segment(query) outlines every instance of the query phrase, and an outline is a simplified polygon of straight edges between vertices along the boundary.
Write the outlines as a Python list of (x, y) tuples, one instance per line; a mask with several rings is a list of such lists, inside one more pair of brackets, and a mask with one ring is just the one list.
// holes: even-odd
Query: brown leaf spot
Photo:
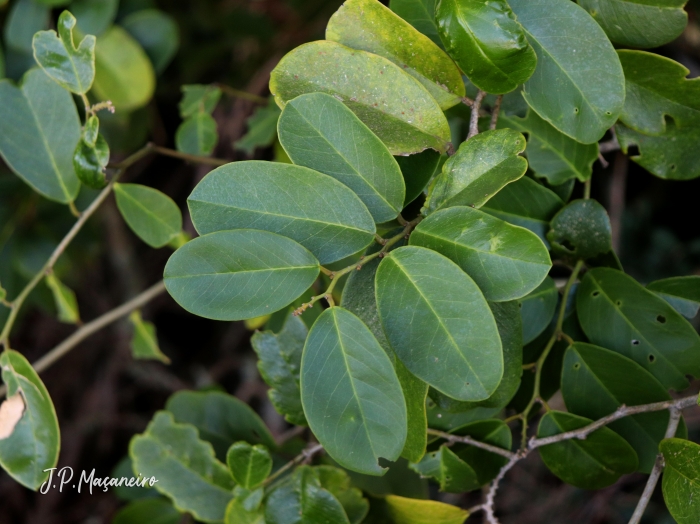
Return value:
[(0, 406), (0, 440), (8, 438), (13, 432), (17, 424), (20, 420), (24, 412), (25, 404), (21, 394), (18, 393), (6, 399)]

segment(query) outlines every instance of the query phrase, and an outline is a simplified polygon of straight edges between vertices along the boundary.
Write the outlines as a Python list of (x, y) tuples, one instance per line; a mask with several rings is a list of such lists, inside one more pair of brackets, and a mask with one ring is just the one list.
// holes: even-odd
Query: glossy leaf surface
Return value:
[(219, 320), (241, 320), (275, 312), (290, 303), (304, 292), (315, 280), (319, 272), (319, 264), (313, 255), (301, 245), (285, 237), (264, 231), (243, 229), (211, 233), (194, 239), (177, 250), (170, 258), (164, 270), (165, 285), (171, 295), (186, 310), (204, 317)]
[(692, 326), (665, 301), (643, 287), (630, 277), (619, 271), (605, 268), (597, 268), (588, 272), (583, 279), (577, 294), (577, 311), (581, 326), (592, 343), (611, 349), (634, 360), (658, 379), (665, 387), (681, 391), (689, 385), (686, 375), (700, 376), (700, 338)]
[[(562, 392), (568, 410), (573, 413), (594, 420), (602, 418), (612, 413), (622, 405), (631, 406), (665, 401), (671, 398), (666, 389), (647, 371), (633, 361), (617, 353), (594, 345), (577, 342), (568, 348), (564, 360), (562, 375)], [(630, 416), (611, 423), (608, 427), (627, 440), (635, 450), (639, 459), (639, 470), (644, 473), (650, 473), (657, 455), (659, 442), (663, 439), (669, 420), (669, 411), (657, 411)]]
[(129, 452), (134, 464), (134, 469), (146, 477), (154, 477), (159, 480), (154, 486), (158, 491), (171, 499), (176, 509), (182, 512), (189, 512), (199, 520), (206, 522), (217, 522), (223, 520), (226, 507), (233, 497), (231, 492), (234, 482), (227, 467), (216, 459), (213, 448), (209, 443), (199, 439), (196, 428), (189, 424), (176, 423), (171, 413), (161, 411), (156, 414), (144, 433), (136, 436), (132, 439)]
[(425, 500), (403, 497), (395, 495), (389, 495), (385, 498), (388, 505), (389, 513), (396, 524), (463, 524), (469, 515), (467, 511), (453, 505), (431, 500)]
[(270, 387), (268, 395), (274, 407), (288, 422), (298, 425), (307, 425), (301, 402), (300, 383), (300, 372), (302, 353), (308, 330), (302, 320), (296, 316), (289, 315), (279, 335), (269, 331), (255, 333), (251, 338), (251, 344), (258, 356), (258, 368), (264, 380)]
[(76, 24), (76, 18), (68, 11), (63, 11), (58, 20), (58, 34), (54, 31), (41, 31), (35, 34), (33, 41), (34, 56), (37, 62), (45, 72), (61, 86), (76, 94), (85, 94), (90, 90), (95, 76), (95, 48), (96, 40), (94, 36), (90, 35), (84, 37), (76, 48), (74, 41), (73, 30)]
[(536, 176), (545, 178), (551, 185), (559, 185), (573, 178), (583, 182), (591, 178), (593, 162), (598, 158), (598, 147), (594, 144), (581, 144), (558, 130), (540, 117), (531, 109), (523, 119), (516, 116), (501, 116), (498, 123), (500, 127), (508, 127), (528, 135), (526, 152), (529, 167), (535, 172)]
[(700, 276), (693, 275), (682, 277), (673, 277), (652, 282), (647, 285), (647, 289), (652, 291), (664, 299), (677, 311), (687, 318), (692, 318), (696, 316), (700, 305)]
[(486, 301), (474, 281), (449, 259), (426, 248), (410, 246), (397, 249), (382, 261), (376, 274), (376, 291), (378, 310), (385, 333), (397, 355), (412, 373), (443, 393), (458, 400), (477, 401), (487, 399), (495, 390), (503, 376), (503, 361), (502, 348), (495, 321)]
[(165, 245), (178, 236), (182, 228), (182, 216), (180, 210), (172, 199), (158, 190), (139, 184), (122, 184), (116, 183), (114, 189), (118, 208), (124, 219), (135, 234), (150, 246), (157, 248)]
[(673, 438), (662, 441), (660, 448), (663, 454), (666, 466), (663, 475), (662, 487), (664, 500), (669, 511), (678, 524), (691, 524), (697, 522), (700, 517), (700, 508), (696, 501), (700, 494), (700, 466), (698, 460), (700, 449), (699, 445), (690, 441)]
[(368, 328), (352, 313), (342, 308), (334, 307), (323, 312), (309, 333), (304, 350), (301, 367), (301, 394), (304, 411), (312, 431), (330, 455), (340, 464), (352, 470), (380, 476), (385, 470), (377, 464), (380, 457), (394, 462), (399, 456), (406, 441), (406, 407), (400, 384), (390, 360)]
[[(635, 451), (627, 442), (610, 428), (603, 427), (589, 434), (585, 440), (571, 439), (538, 448), (544, 463), (555, 475), (567, 483), (583, 489), (600, 489), (616, 482), (622, 475), (634, 472), (637, 468), (638, 463)], [(590, 419), (559, 411), (550, 411), (540, 421), (537, 437), (546, 437), (581, 428), (591, 423)]]
[(107, 183), (105, 173), (105, 169), (109, 161), (110, 155), (109, 147), (103, 136), (99, 134), (99, 119), (94, 115), (88, 118), (77, 146), (73, 158), (73, 166), (76, 174), (80, 181), (86, 186), (95, 189), (102, 189)]
[[(565, 134), (578, 141), (587, 144), (597, 142), (613, 124), (622, 109), (625, 97), (624, 75), (615, 51), (604, 32), (585, 10), (576, 4), (567, 0), (510, 0), (509, 4), (526, 33), (528, 40), (537, 53), (537, 68), (531, 78), (524, 84), (523, 95), (528, 104), (541, 117)], [(578, 36), (574, 39), (570, 38), (572, 30)]]
[(579, 0), (579, 4), (590, 13), (593, 18), (600, 24), (612, 42), (626, 46), (638, 48), (654, 48), (670, 42), (679, 36), (686, 26), (688, 19), (688, 14), (682, 9), (688, 0), (647, 0), (643, 2), (632, 0)]
[(8, 80), (0, 80), (0, 153), (8, 166), (22, 179), (45, 197), (63, 203), (68, 203), (76, 197), (80, 185), (73, 167), (73, 153), (80, 138), (81, 128), (77, 112), (70, 93), (51, 80), (41, 69), (33, 69), (26, 73), (20, 87), (16, 87)]
[(381, 223), (394, 219), (403, 207), (405, 192), (402, 174), (396, 161), (381, 140), (348, 108), (332, 96), (322, 93), (314, 93), (301, 96), (287, 103), (279, 119), (279, 140), (294, 164), (310, 168), (330, 176), (352, 189), (367, 207), (376, 223)]
[(516, 19), (507, 2), (503, 0), (485, 2), (478, 0), (440, 0), (437, 4), (435, 14), (440, 37), (448, 53), (452, 56), (471, 82), (484, 91), (496, 94), (506, 93), (514, 90), (534, 73), (537, 62), (537, 55), (528, 42), (523, 29)]
[(526, 144), (525, 138), (519, 133), (508, 128), (481, 133), (461, 144), (456, 154), (452, 156), (445, 162), (441, 174), (437, 176), (431, 188), (426, 206), (431, 211), (444, 207), (460, 205), (470, 206), (479, 208), (507, 184), (521, 178), (527, 169), (527, 161), (518, 155), (525, 150)]
[(181, 391), (171, 396), (166, 404), (166, 409), (174, 415), (176, 422), (192, 424), (197, 428), (200, 438), (209, 442), (213, 445), (217, 456), (221, 461), (225, 460), (227, 451), (232, 444), (241, 440), (254, 444), (263, 444), (269, 449), (275, 449), (275, 441), (260, 417), (246, 404), (235, 397), (219, 392), (209, 392)]
[(550, 225), (551, 229), (547, 234), (547, 238), (551, 244), (553, 252), (568, 257), (579, 259), (590, 259), (607, 253), (612, 250), (612, 236), (610, 220), (604, 207), (594, 199), (578, 199), (569, 203), (554, 216)]
[[(0, 356), (0, 367), (2, 371), (2, 380), (7, 389), (7, 402), (14, 398), (23, 399), (24, 409), (21, 416), (10, 433), (0, 440), (0, 465), (13, 479), (26, 487), (35, 491), (48, 479), (50, 473), (49, 468), (56, 468), (60, 446), (60, 432), (56, 413), (50, 395), (38, 375), (24, 356), (13, 350), (6, 349)], [(2, 428), (4, 433), (9, 428)]]
[(520, 298), (528, 294), (541, 284), (551, 268), (551, 262), (548, 251), (540, 239), (533, 233), (521, 227), (513, 226), (502, 220), (491, 216), (479, 210), (461, 206), (455, 206), (435, 213), (419, 224), (411, 236), (410, 244), (426, 247), (445, 255), (459, 266), (476, 282), (487, 300), (500, 302)]
[(393, 154), (412, 154), (430, 147), (444, 153), (450, 140), (449, 126), (437, 102), (423, 86), (399, 67), (385, 58), (328, 41), (318, 41), (299, 46), (283, 58), (271, 74), (270, 89), (280, 107), (300, 95), (311, 92), (322, 92), (338, 97), (381, 139)]
[(372, 241), (375, 230), (374, 222), (365, 205), (349, 188), (331, 177), (300, 166), (258, 161), (246, 161), (228, 164), (209, 173), (197, 186), (188, 199), (193, 222), (200, 234), (237, 228), (249, 228), (262, 229), (286, 236), (298, 242), (314, 254), (321, 263), (335, 262), (364, 248)]
[(450, 57), (432, 41), (390, 10), (376, 0), (347, 0), (330, 19), (326, 31), (326, 39), (340, 43), (353, 49), (363, 50), (387, 58), (419, 81), (438, 102), (443, 110), (458, 104), (465, 95), (465, 89), (460, 72)]
[(243, 441), (233, 444), (227, 453), (227, 464), (234, 480), (236, 483), (246, 489), (255, 489), (266, 479), (272, 469), (272, 458), (265, 446), (259, 445), (255, 446)]

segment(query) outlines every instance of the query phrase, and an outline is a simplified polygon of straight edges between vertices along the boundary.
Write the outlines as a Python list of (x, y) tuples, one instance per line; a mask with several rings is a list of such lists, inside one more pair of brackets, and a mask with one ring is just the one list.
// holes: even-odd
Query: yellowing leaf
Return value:
[(469, 517), (469, 512), (452, 505), (430, 500), (424, 500), (407, 498), (394, 495), (387, 495), (386, 500), (390, 514), (396, 524), (462, 524)]

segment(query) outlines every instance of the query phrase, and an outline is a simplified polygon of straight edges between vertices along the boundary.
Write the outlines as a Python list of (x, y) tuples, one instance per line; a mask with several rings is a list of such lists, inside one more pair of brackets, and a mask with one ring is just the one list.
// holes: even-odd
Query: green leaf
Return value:
[(159, 348), (155, 327), (153, 323), (143, 320), (140, 311), (136, 310), (129, 315), (129, 319), (132, 324), (134, 329), (131, 341), (131, 349), (133, 358), (138, 359), (154, 359), (169, 364), (170, 360)]
[(156, 73), (160, 74), (165, 70), (175, 56), (180, 45), (180, 36), (177, 22), (172, 16), (158, 9), (143, 9), (126, 16), (121, 22), (123, 27), (143, 48), (152, 63)]
[(109, 146), (103, 136), (99, 134), (99, 120), (97, 116), (93, 115), (88, 118), (80, 139), (75, 149), (73, 160), (73, 164), (74, 170), (78, 178), (84, 185), (93, 189), (102, 189), (107, 183), (105, 172), (110, 156)]
[[(690, 72), (685, 66), (668, 58), (647, 52), (631, 50), (619, 50), (618, 55), (624, 71), (626, 86), (626, 95), (624, 108), (620, 116), (622, 123), (640, 133), (655, 135), (661, 134), (667, 130), (666, 117), (671, 117), (678, 128), (694, 127), (700, 123), (700, 78), (687, 79)], [(654, 27), (648, 24), (647, 28)]]
[(322, 487), (330, 492), (341, 504), (351, 524), (358, 524), (363, 521), (367, 514), (369, 509), (369, 503), (363, 496), (361, 490), (352, 486), (350, 477), (346, 471), (335, 467), (322, 465), (314, 468), (315, 473), (318, 477)]
[(438, 102), (443, 110), (458, 104), (465, 95), (465, 88), (459, 70), (449, 56), (430, 39), (376, 0), (347, 0), (329, 20), (326, 31), (326, 40), (337, 42), (351, 48), (366, 51), (384, 57), (400, 67), (419, 81)]
[(81, 132), (78, 114), (70, 94), (54, 82), (40, 68), (26, 72), (20, 87), (16, 87), (8, 80), (0, 80), (0, 153), (8, 167), (43, 196), (62, 203), (72, 202), (77, 195), (80, 185), (74, 171), (72, 157)]
[(124, 219), (135, 234), (149, 245), (155, 248), (162, 247), (178, 236), (182, 228), (182, 216), (178, 207), (172, 199), (156, 189), (138, 184), (122, 184), (116, 183), (114, 187), (117, 205)]
[(620, 124), (615, 125), (615, 130), (623, 153), (628, 154), (631, 146), (638, 146), (639, 155), (630, 155), (630, 159), (660, 178), (672, 180), (690, 180), (700, 176), (700, 165), (695, 154), (691, 153), (700, 139), (700, 120), (697, 125), (679, 128), (671, 121), (663, 133), (658, 135), (647, 135), (636, 131)]
[(551, 268), (551, 261), (546, 247), (534, 233), (491, 216), (479, 210), (461, 206), (456, 206), (433, 213), (416, 227), (411, 236), (410, 243), (437, 251), (452, 260), (476, 282), (487, 300), (500, 302), (524, 297), (541, 284)]
[(452, 505), (431, 500), (424, 500), (407, 498), (389, 494), (386, 498), (389, 513), (395, 524), (463, 524), (469, 515), (468, 511)]
[(68, 11), (63, 11), (58, 20), (58, 34), (54, 31), (41, 31), (35, 34), (32, 43), (35, 60), (47, 74), (61, 86), (76, 94), (86, 94), (90, 89), (95, 77), (95, 50), (96, 38), (91, 35), (85, 36), (76, 48), (73, 38), (73, 30), (76, 24), (76, 18)]
[(111, 524), (142, 524), (146, 522), (150, 524), (178, 524), (182, 518), (182, 514), (177, 511), (170, 502), (162, 498), (147, 498), (130, 502), (130, 503), (119, 511), (114, 517)]
[[(621, 437), (610, 428), (603, 427), (591, 433), (584, 439), (570, 439), (538, 448), (543, 462), (555, 475), (565, 482), (583, 489), (601, 489), (615, 483), (622, 475), (632, 473), (637, 469), (638, 461), (634, 449)], [(592, 423), (592, 420), (565, 412), (549, 411), (540, 421), (537, 436), (543, 438), (578, 429)]]
[(227, 463), (230, 471), (235, 482), (246, 489), (255, 489), (265, 480), (272, 470), (272, 459), (266, 447), (258, 444), (254, 446), (244, 441), (233, 444), (227, 453)]
[(190, 117), (202, 112), (212, 114), (221, 97), (222, 92), (219, 87), (212, 85), (191, 84), (193, 85), (185, 85), (181, 86), (183, 96), (178, 106), (180, 115), (184, 119)]
[(551, 230), (546, 234), (554, 253), (568, 257), (587, 260), (607, 253), (612, 250), (612, 237), (610, 220), (604, 207), (594, 199), (578, 199), (569, 203), (554, 216), (551, 222)]
[(598, 158), (598, 144), (582, 144), (572, 139), (558, 130), (540, 117), (534, 111), (529, 110), (525, 118), (503, 115), (499, 118), (498, 126), (514, 129), (528, 136), (526, 152), (529, 166), (538, 177), (543, 177), (552, 185), (562, 184), (575, 177), (582, 182), (591, 178), (593, 162)]
[(523, 177), (504, 187), (481, 208), (485, 212), (513, 224), (528, 229), (539, 236), (547, 246), (549, 245), (545, 236), (549, 228), (549, 222), (559, 209), (563, 207), (564, 203), (555, 193), (528, 177)]
[(178, 128), (175, 136), (177, 150), (184, 153), (200, 156), (209, 156), (213, 151), (218, 141), (217, 124), (216, 120), (206, 112), (201, 112), (187, 118)]
[(156, 490), (170, 498), (178, 511), (191, 513), (196, 519), (206, 522), (218, 522), (223, 520), (226, 508), (231, 499), (234, 482), (226, 466), (217, 460), (211, 444), (199, 439), (197, 430), (193, 425), (176, 423), (172, 414), (165, 411), (158, 411), (144, 433), (132, 438), (129, 451), (134, 464), (134, 470), (139, 472), (145, 477), (154, 477), (158, 481), (154, 486)]
[(368, 328), (354, 314), (340, 307), (333, 307), (323, 312), (311, 329), (305, 345), (301, 368), (301, 392), (304, 411), (312, 431), (329, 454), (340, 464), (349, 469), (372, 475), (381, 475), (386, 470), (378, 465), (378, 458), (394, 461), (398, 458), (405, 444), (407, 427), (405, 401), (396, 373), (388, 357)]
[(95, 51), (95, 65), (96, 69), (93, 87), (93, 94), (102, 101), (111, 101), (117, 111), (129, 112), (144, 106), (150, 101), (155, 89), (155, 73), (148, 57), (139, 43), (122, 28), (118, 26), (111, 26), (98, 40)]
[(486, 399), (495, 391), (503, 375), (503, 359), (501, 343), (494, 318), (483, 295), (471, 278), (449, 259), (426, 248), (410, 246), (397, 249), (381, 261), (376, 277), (376, 294), (379, 313), (386, 335), (397, 355), (412, 373), (446, 395), (458, 400), (477, 401)]
[(14, 49), (19, 51), (32, 52), (32, 42), (34, 34), (49, 27), (50, 15), (50, 11), (46, 6), (32, 0), (17, 0), (11, 7), (5, 23), (3, 34), (3, 38), (8, 50)]
[(246, 121), (248, 131), (243, 137), (234, 143), (234, 148), (245, 152), (249, 155), (253, 154), (256, 148), (261, 147), (268, 147), (272, 145), (277, 135), (278, 120), (281, 112), (273, 98), (270, 98), (268, 105), (259, 107), (255, 111)]
[[(588, 144), (597, 142), (614, 123), (622, 109), (625, 97), (623, 72), (614, 49), (604, 32), (585, 10), (573, 2), (558, 0), (510, 0), (509, 4), (526, 33), (528, 40), (537, 53), (538, 64), (535, 73), (523, 86), (523, 95), (528, 104), (541, 117), (563, 133), (580, 142)], [(575, 39), (570, 38), (573, 32), (577, 35)], [(593, 75), (592, 71), (601, 72)]]
[(289, 422), (296, 425), (307, 425), (301, 402), (300, 383), (300, 370), (302, 354), (308, 331), (303, 321), (298, 317), (289, 314), (280, 333), (276, 334), (270, 331), (256, 332), (251, 338), (251, 345), (259, 357), (258, 368), (264, 380), (270, 387), (268, 395), (274, 407)]
[(693, 524), (700, 519), (700, 507), (696, 501), (700, 493), (700, 465), (698, 458), (700, 451), (700, 445), (689, 441), (673, 438), (662, 441), (660, 448), (664, 456), (665, 466), (663, 477), (662, 488), (664, 500), (669, 511), (678, 524)]
[(419, 379), (408, 370), (401, 360), (394, 358), (394, 364), (399, 382), (404, 395), (407, 411), (407, 438), (400, 456), (414, 462), (419, 461), (425, 453), (427, 442), (427, 424), (426, 401), (429, 388), (428, 384)]
[(283, 108), (286, 103), (300, 95), (311, 92), (323, 92), (338, 97), (380, 138), (394, 155), (416, 153), (430, 147), (444, 153), (451, 139), (448, 123), (437, 102), (419, 82), (387, 59), (364, 51), (354, 50), (340, 44), (328, 41), (318, 41), (302, 45), (285, 56), (271, 73), (270, 89), (278, 105)]
[(405, 195), (405, 187), (399, 166), (385, 145), (346, 106), (331, 96), (323, 93), (314, 93), (301, 96), (287, 103), (279, 119), (279, 140), (294, 164), (313, 169), (334, 178), (355, 192), (367, 207), (376, 223), (387, 222), (394, 219), (402, 209)]
[(275, 441), (260, 417), (245, 403), (230, 395), (214, 391), (210, 392), (182, 391), (171, 396), (166, 403), (166, 409), (174, 415), (176, 422), (193, 424), (197, 429), (201, 438), (211, 443), (220, 459), (225, 460), (227, 451), (232, 444), (241, 440), (254, 444), (262, 444), (271, 450), (276, 448)]
[[(672, 399), (666, 389), (647, 371), (633, 361), (617, 353), (594, 345), (577, 342), (568, 348), (565, 355), (562, 374), (562, 392), (568, 411), (595, 420), (600, 419), (612, 413), (622, 405), (631, 406), (660, 402)], [(639, 459), (639, 471), (647, 474), (651, 472), (657, 455), (659, 442), (663, 439), (669, 420), (669, 411), (644, 413), (623, 418), (607, 425), (630, 443), (635, 450)]]
[(523, 176), (527, 168), (527, 161), (519, 155), (525, 150), (526, 144), (525, 138), (519, 133), (509, 129), (501, 129), (481, 133), (462, 143), (457, 152), (446, 161), (440, 174), (434, 179), (425, 207), (431, 212), (439, 208), (460, 205), (465, 205), (479, 208), (505, 186)]
[(401, 170), (404, 180), (406, 195), (404, 201), (403, 207), (414, 201), (424, 191), (435, 172), (441, 158), (440, 154), (436, 151), (429, 149), (417, 154), (406, 156), (397, 156), (395, 158)]
[(584, 332), (592, 343), (611, 349), (634, 360), (658, 379), (665, 387), (680, 391), (688, 387), (687, 375), (700, 376), (700, 337), (693, 327), (665, 301), (643, 287), (632, 278), (619, 271), (606, 268), (597, 268), (588, 272), (583, 279), (577, 293), (577, 307), (578, 317)]
[(461, 493), (478, 489), (481, 487), (479, 483), (475, 472), (470, 465), (465, 462), (448, 447), (443, 445), (436, 451), (427, 453), (419, 463), (411, 466), (411, 468), (423, 477), (432, 477), (439, 485), (441, 491), (451, 493)]
[(197, 315), (218, 320), (241, 320), (272, 313), (289, 304), (311, 286), (319, 274), (319, 263), (307, 249), (286, 237), (264, 231), (243, 229), (212, 233), (194, 239), (177, 250), (170, 258), (164, 270), (165, 284), (170, 294), (185, 309)]
[(58, 316), (59, 321), (71, 324), (76, 324), (80, 322), (79, 310), (75, 294), (70, 288), (66, 286), (58, 279), (53, 272), (45, 276), (47, 285), (52, 293)]
[(439, 46), (442, 46), (435, 20), (435, 0), (390, 0), (389, 7), (398, 15), (409, 23), (419, 31), (428, 37)]
[(234, 490), (234, 498), (229, 504), (227, 508), (224, 520), (225, 524), (265, 524), (264, 509), (261, 504), (263, 495), (262, 488), (252, 492), (237, 486)]
[(50, 473), (49, 469), (57, 466), (60, 444), (60, 432), (56, 412), (49, 393), (38, 375), (24, 356), (14, 350), (6, 349), (0, 355), (0, 368), (2, 372), (2, 380), (7, 388), (7, 397), (0, 407), (4, 415), (9, 411), (14, 412), (10, 425), (5, 417), (0, 428), (0, 466), (17, 482), (35, 491), (48, 479)]
[(696, 316), (700, 305), (700, 276), (696, 275), (681, 277), (675, 277), (659, 280), (650, 283), (645, 287), (668, 302), (674, 309), (687, 318), (692, 318)]
[(117, 13), (119, 0), (72, 0), (70, 4), (71, 11), (77, 19), (77, 29), (84, 34), (99, 36), (107, 30), (115, 20)]
[(353, 191), (331, 177), (301, 166), (259, 161), (245, 161), (227, 164), (212, 171), (200, 182), (189, 197), (188, 202), (194, 225), (200, 234), (236, 228), (250, 228), (262, 229), (283, 235), (297, 241), (314, 254), (322, 264), (333, 262), (360, 251), (372, 241), (376, 229), (370, 213)]
[(441, 39), (448, 53), (452, 56), (471, 82), (482, 90), (491, 93), (500, 94), (512, 91), (531, 77), (537, 64), (537, 55), (525, 36), (525, 32), (505, 0), (494, 0), (487, 2), (476, 0), (441, 0), (437, 5), (437, 9), (435, 14)]
[(340, 503), (330, 492), (322, 487), (315, 471), (308, 466), (302, 466), (297, 468), (292, 476), (285, 482), (271, 492), (267, 499), (265, 514), (265, 524), (310, 524), (320, 523), (349, 524), (349, 520)]
[(554, 315), (558, 302), (559, 295), (554, 280), (548, 276), (537, 288), (524, 298), (520, 300), (520, 313), (522, 318), (523, 344), (528, 344), (534, 340), (546, 329)]
[(626, 46), (638, 48), (654, 48), (670, 42), (680, 36), (687, 24), (688, 16), (683, 7), (688, 0), (648, 0), (641, 2), (634, 0), (579, 0), (579, 4), (600, 24), (612, 42)]

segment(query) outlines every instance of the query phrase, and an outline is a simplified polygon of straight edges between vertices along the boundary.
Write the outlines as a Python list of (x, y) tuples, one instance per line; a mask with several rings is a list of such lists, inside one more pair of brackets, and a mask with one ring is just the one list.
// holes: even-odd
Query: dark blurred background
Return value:
[[(126, 321), (116, 323), (89, 338), (42, 375), (57, 409), (62, 432), (62, 448), (59, 466), (71, 466), (75, 471), (96, 469), (96, 476), (107, 476), (125, 456), (131, 435), (143, 431), (154, 412), (177, 390), (219, 386), (252, 405), (276, 435), (288, 429), (269, 403), (249, 342), (251, 333), (242, 322), (223, 323), (192, 316), (163, 294), (143, 309), (144, 317), (156, 324), (161, 349), (172, 359), (171, 365), (131, 359), (129, 344), (131, 329)], [(177, 108), (183, 84), (219, 82), (267, 98), (269, 73), (284, 54), (301, 43), (322, 38), (327, 20), (342, 2), (321, 0), (212, 0), (156, 2), (145, 0), (121, 0), (117, 21), (141, 9), (156, 7), (173, 17), (180, 29), (180, 49), (159, 77), (155, 96), (148, 106), (127, 116), (117, 115), (105, 130), (115, 158), (123, 157), (149, 140), (172, 148), (176, 128), (181, 122)], [(676, 182), (659, 180), (620, 154), (607, 154), (608, 167), (595, 163), (592, 195), (603, 203), (610, 213), (624, 269), (643, 282), (670, 276), (700, 274), (700, 181)], [(61, 259), (55, 271), (77, 294), (82, 320), (87, 322), (129, 299), (162, 278), (162, 271), (171, 249), (151, 250), (127, 228), (111, 196)], [(504, 523), (626, 523), (646, 481), (642, 475), (628, 475), (606, 490), (587, 492), (561, 483), (546, 470), (535, 453), (511, 471), (499, 490), (497, 507)], [(75, 220), (66, 207), (49, 202), (31, 191), (0, 162), (0, 281), (12, 299), (39, 267)], [(122, 503), (111, 493), (97, 491), (93, 494), (51, 491), (46, 495), (34, 494), (0, 472), (0, 523), (63, 524), (108, 524)], [(34, 362), (76, 329), (57, 321), (48, 287), (38, 286), (13, 333), (12, 346)], [(154, 186), (174, 198), (185, 214), (186, 229), (193, 230), (186, 213), (186, 198), (197, 183), (211, 168), (188, 164), (176, 159), (151, 156), (129, 170), (123, 180)], [(255, 102), (223, 96), (214, 114), (221, 137), (214, 156), (231, 160), (274, 158), (274, 147), (258, 148), (251, 156), (232, 147), (245, 133)], [(679, 40), (657, 51), (685, 64), (696, 77), (700, 72), (699, 1), (689, 3), (690, 23)], [(659, 524), (671, 523), (658, 492), (643, 522)], [(686, 419), (693, 439), (700, 437), (700, 414), (693, 411)], [(466, 506), (475, 503), (475, 494), (463, 497), (443, 496), (446, 501)], [(13, 0), (0, 8), (0, 27), (5, 27)], [(78, 208), (91, 200), (95, 194), (85, 190), (78, 200)], [(8, 313), (0, 306), (0, 324)], [(16, 71), (8, 67), (8, 76), (18, 76)]]

